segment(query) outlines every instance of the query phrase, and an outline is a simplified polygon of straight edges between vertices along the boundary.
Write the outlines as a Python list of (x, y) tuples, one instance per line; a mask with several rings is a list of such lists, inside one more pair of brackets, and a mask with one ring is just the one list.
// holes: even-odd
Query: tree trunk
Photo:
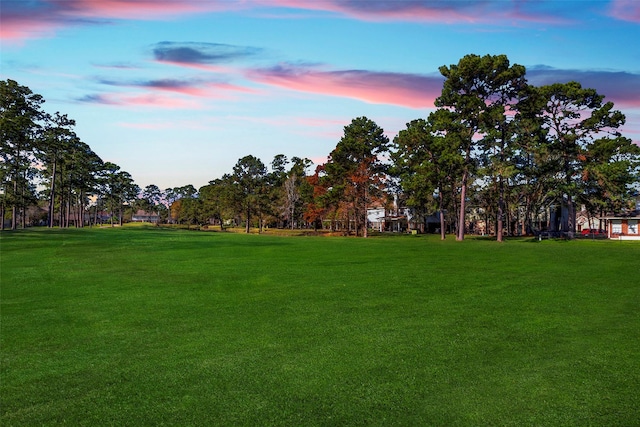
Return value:
[(368, 225), (367, 204), (367, 190), (366, 185), (364, 189), (363, 210), (363, 237), (366, 238), (368, 237)]
[(445, 224), (444, 213), (444, 201), (442, 191), (438, 191), (439, 197), (439, 202), (440, 230), (441, 240), (445, 240), (446, 238)]
[(71, 189), (69, 186), (69, 192), (67, 196), (66, 207), (66, 209), (65, 228), (69, 228), (70, 226), (72, 209), (71, 211), (72, 201), (72, 199)]
[(17, 188), (18, 190), (17, 182), (17, 178), (14, 177), (14, 199), (12, 207), (12, 222), (11, 229), (16, 231), (17, 227), (17, 217), (18, 211), (16, 203), (17, 199)]
[(456, 241), (463, 241), (465, 232), (465, 225), (466, 195), (467, 185), (469, 170), (469, 166), (471, 159), (471, 141), (474, 135), (470, 135), (469, 140), (469, 146), (467, 146), (465, 156), (465, 164), (462, 177), (461, 186), (460, 202), (458, 220), (458, 231)]
[(458, 230), (456, 240), (459, 241), (464, 241), (465, 222), (466, 192), (468, 173), (466, 166), (462, 178), (460, 201), (458, 221)]
[(80, 227), (84, 228), (85, 222), (85, 196), (84, 191), (81, 191), (80, 196), (79, 204), (78, 207), (79, 211), (79, 215)]
[(49, 213), (48, 217), (49, 221), (48, 227), (51, 228), (53, 227), (54, 219), (55, 197), (55, 186), (57, 163), (54, 159), (53, 168), (51, 184), (50, 196), (49, 209)]
[(568, 222), (568, 230), (570, 234), (570, 237), (572, 237), (576, 230), (576, 224), (575, 226), (576, 218), (575, 207), (572, 196), (569, 193), (567, 196)]
[(497, 221), (496, 240), (499, 242), (503, 242), (504, 226), (504, 184), (501, 176), (499, 176), (499, 184), (498, 182), (499, 190), (499, 196), (497, 217)]
[(64, 228), (64, 224), (63, 220), (64, 216), (64, 202), (65, 204), (64, 186), (62, 180), (62, 176), (61, 178), (61, 187), (59, 205), (59, 226), (60, 228)]

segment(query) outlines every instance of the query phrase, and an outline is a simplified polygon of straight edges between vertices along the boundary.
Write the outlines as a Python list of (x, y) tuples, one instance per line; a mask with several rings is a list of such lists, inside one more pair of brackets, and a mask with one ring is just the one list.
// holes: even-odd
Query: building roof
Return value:
[(159, 216), (159, 214), (154, 212), (148, 212), (143, 210), (139, 210), (133, 215), (136, 216)]
[(640, 219), (640, 212), (639, 210), (635, 210), (615, 215), (611, 215), (600, 217), (599, 219), (607, 220), (616, 219)]

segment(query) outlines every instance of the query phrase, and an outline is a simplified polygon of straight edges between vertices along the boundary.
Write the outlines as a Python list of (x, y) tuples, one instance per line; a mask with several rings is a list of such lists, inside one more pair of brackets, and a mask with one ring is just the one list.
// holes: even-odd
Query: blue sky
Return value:
[(312, 0), (0, 0), (0, 79), (13, 79), (45, 97), (45, 111), (65, 113), (77, 121), (76, 132), (103, 160), (114, 162), (130, 173), (141, 188), (152, 183), (164, 188), (193, 184), (197, 188), (231, 170), (238, 159), (251, 153), (267, 164), (278, 154), (311, 158), (316, 164), (324, 162), (352, 118), (366, 115), (384, 129), (391, 140), (410, 120), (427, 117), (443, 85), (438, 66), (454, 64), (466, 54), (506, 54), (511, 62), (526, 66), (529, 81), (537, 85), (574, 80), (596, 89), (628, 116), (622, 133), (640, 144), (640, 2), (633, 0), (590, 1), (586, 0), (538, 1)]

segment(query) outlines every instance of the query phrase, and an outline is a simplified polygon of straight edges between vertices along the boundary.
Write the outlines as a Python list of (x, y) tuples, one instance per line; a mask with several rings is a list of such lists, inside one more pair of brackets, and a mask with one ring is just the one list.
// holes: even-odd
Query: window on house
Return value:
[(638, 234), (638, 220), (629, 220), (628, 225), (628, 233), (631, 234)]
[(622, 224), (621, 220), (612, 220), (612, 228), (611, 230), (613, 234), (619, 233), (618, 234), (622, 233)]

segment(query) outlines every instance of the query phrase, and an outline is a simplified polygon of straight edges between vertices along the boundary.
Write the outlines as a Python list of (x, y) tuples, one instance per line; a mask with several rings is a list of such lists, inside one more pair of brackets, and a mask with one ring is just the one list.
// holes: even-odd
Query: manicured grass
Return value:
[(130, 229), (32, 230), (0, 234), (1, 322), (0, 425), (325, 425), (408, 425), (563, 425), (637, 425), (640, 415), (640, 246), (637, 242), (512, 240), (501, 244), (487, 240), (439, 241), (436, 236), (402, 236), (370, 239), (252, 235), (194, 232), (139, 227)]

